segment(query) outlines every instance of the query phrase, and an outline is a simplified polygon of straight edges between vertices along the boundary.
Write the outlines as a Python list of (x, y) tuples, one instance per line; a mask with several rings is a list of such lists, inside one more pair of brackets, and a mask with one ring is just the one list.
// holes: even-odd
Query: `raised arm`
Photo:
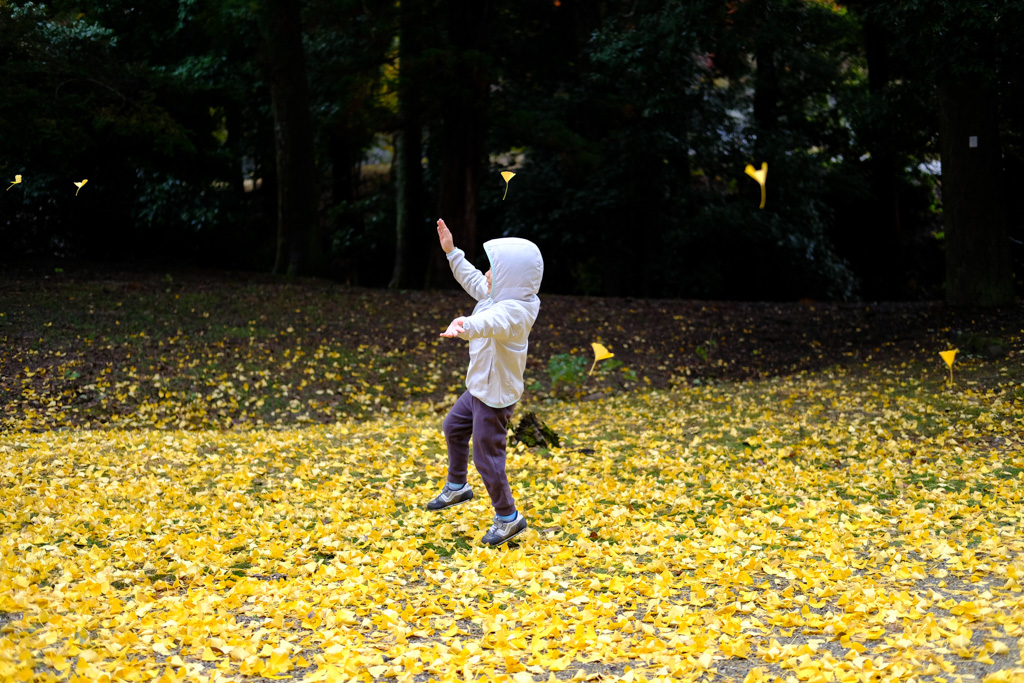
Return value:
[(455, 249), (452, 235), (450, 231), (447, 227), (443, 219), (438, 219), (437, 224), (437, 230), (440, 243), (443, 250), (447, 255)]
[(478, 301), (487, 297), (489, 293), (489, 286), (485, 275), (467, 261), (464, 251), (454, 246), (453, 237), (442, 219), (438, 219), (437, 224), (438, 237), (442, 248), (445, 252), (454, 276), (467, 293)]

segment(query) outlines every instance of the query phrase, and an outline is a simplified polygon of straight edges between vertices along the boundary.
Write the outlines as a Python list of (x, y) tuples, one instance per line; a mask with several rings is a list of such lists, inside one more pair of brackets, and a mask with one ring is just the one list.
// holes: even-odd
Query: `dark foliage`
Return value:
[[(402, 4), (302, 0), (302, 57), (308, 83), (317, 219), (305, 228), (306, 272), (364, 286), (443, 284), (430, 231), (440, 208), (470, 254), (492, 236), (520, 235), (537, 241), (547, 258), (546, 288), (554, 292), (629, 296), (775, 300), (942, 299), (948, 260), (960, 272), (961, 253), (977, 225), (950, 231), (942, 222), (942, 197), (961, 197), (939, 177), (939, 87), (950, 78), (968, 77), (991, 87), (1004, 160), (993, 181), (1012, 189), (1024, 167), (1021, 139), (1024, 0), (996, 3), (763, 0), (634, 0), (476, 3), (479, 14), (466, 15), (455, 0), (403, 0)], [(158, 0), (135, 8), (102, 0), (6, 3), (0, 9), (0, 168), (25, 180), (0, 196), (0, 260), (76, 258), (271, 270), (280, 233), (278, 182), (270, 77), (276, 64), (259, 29), (263, 3), (244, 0)], [(1024, 257), (1024, 227), (1004, 191), (1006, 234), (996, 233), (1019, 294)], [(763, 161), (768, 161), (767, 206), (758, 210), (759, 188), (742, 171)], [(395, 136), (401, 133), (412, 151), (399, 177), (392, 162)], [(505, 200), (500, 170), (517, 172)], [(967, 269), (984, 270), (986, 254)], [(72, 183), (89, 178), (77, 197)]]

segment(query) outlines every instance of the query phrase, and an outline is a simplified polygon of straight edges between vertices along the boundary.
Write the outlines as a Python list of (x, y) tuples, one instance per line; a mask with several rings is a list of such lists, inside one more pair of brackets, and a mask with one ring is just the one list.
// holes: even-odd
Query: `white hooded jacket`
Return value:
[(541, 308), (538, 293), (543, 275), (543, 259), (537, 246), (526, 239), (511, 237), (491, 240), (483, 245), (489, 259), (493, 285), (489, 294), (485, 275), (469, 263), (461, 249), (455, 248), (447, 256), (455, 278), (470, 295), (478, 301), (471, 315), (463, 319), (464, 332), (458, 336), (469, 341), (470, 360), (466, 377), (466, 386), (470, 394), (492, 408), (503, 408), (516, 403), (523, 393), (529, 334)]

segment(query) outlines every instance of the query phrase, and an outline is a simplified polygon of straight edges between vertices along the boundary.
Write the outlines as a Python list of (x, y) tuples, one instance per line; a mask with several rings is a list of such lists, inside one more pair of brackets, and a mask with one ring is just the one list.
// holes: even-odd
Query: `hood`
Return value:
[(492, 275), (491, 297), (493, 301), (512, 300), (529, 300), (538, 295), (543, 275), (543, 261), (539, 248), (529, 240), (516, 237), (507, 237), (490, 240), (483, 245), (485, 252), (489, 258)]

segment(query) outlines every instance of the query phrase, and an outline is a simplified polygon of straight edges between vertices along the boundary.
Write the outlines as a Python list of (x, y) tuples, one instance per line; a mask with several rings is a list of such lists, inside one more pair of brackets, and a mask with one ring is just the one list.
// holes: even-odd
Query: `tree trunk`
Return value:
[(319, 232), (316, 225), (314, 145), (302, 34), (300, 4), (291, 0), (263, 0), (263, 35), (272, 100), (277, 174), (277, 246), (274, 273), (293, 276), (305, 273), (320, 266), (324, 251), (318, 243)]
[[(464, 250), (473, 264), (486, 270), (487, 264), (477, 263), (479, 198), (485, 160), (486, 113), (489, 88), (486, 65), (487, 28), (492, 0), (453, 0), (448, 11), (448, 36), (452, 67), (448, 79), (451, 84), (447, 92), (441, 95), (441, 104), (439, 217), (444, 218), (452, 232), (455, 244)], [(443, 254), (439, 250), (432, 260), (428, 280), (428, 285), (447, 284), (451, 278), (443, 276), (449, 271)]]
[(400, 129), (395, 135), (395, 144), (396, 240), (394, 268), (389, 288), (411, 288), (424, 286), (430, 255), (427, 229), (424, 225), (422, 147), (422, 97), (419, 86), (420, 76), (418, 69), (422, 51), (422, 25), (417, 20), (416, 3), (405, 0), (400, 4), (399, 73), (398, 96), (399, 101)]
[(394, 137), (395, 157), (396, 244), (394, 269), (388, 288), (397, 289), (418, 288), (424, 286), (426, 267), (429, 261), (429, 246), (427, 229), (424, 225), (423, 204), (423, 172), (421, 164), (422, 152), (419, 125), (403, 127)]
[(952, 306), (999, 306), (1013, 303), (1013, 287), (1009, 255), (1009, 241), (1002, 189), (1003, 170), (998, 128), (998, 105), (995, 92), (978, 77), (950, 76), (939, 88), (940, 110), (940, 144), (942, 168), (942, 199), (946, 249), (946, 301)]
[[(357, 198), (360, 178), (360, 162), (362, 150), (354, 139), (354, 131), (342, 124), (337, 124), (332, 127), (328, 144), (328, 152), (331, 168), (329, 205), (333, 207), (344, 207), (344, 211), (321, 216), (318, 225), (323, 235), (325, 249), (329, 238), (341, 230), (353, 236), (362, 235), (366, 230), (361, 212), (352, 209)], [(350, 285), (359, 284), (358, 260), (347, 254), (332, 254), (328, 268), (332, 278)]]
[[(862, 294), (866, 299), (878, 299), (906, 292), (908, 282), (903, 265), (906, 261), (909, 240), (902, 232), (898, 191), (898, 168), (892, 135), (889, 131), (890, 117), (876, 115), (873, 119), (872, 133), (869, 141), (871, 157), (869, 164), (871, 199), (869, 218), (860, 235), (851, 236), (851, 260), (861, 280)], [(891, 78), (890, 41), (888, 30), (870, 11), (864, 18), (864, 44), (867, 61), (869, 91), (877, 112), (883, 107), (883, 99)]]

